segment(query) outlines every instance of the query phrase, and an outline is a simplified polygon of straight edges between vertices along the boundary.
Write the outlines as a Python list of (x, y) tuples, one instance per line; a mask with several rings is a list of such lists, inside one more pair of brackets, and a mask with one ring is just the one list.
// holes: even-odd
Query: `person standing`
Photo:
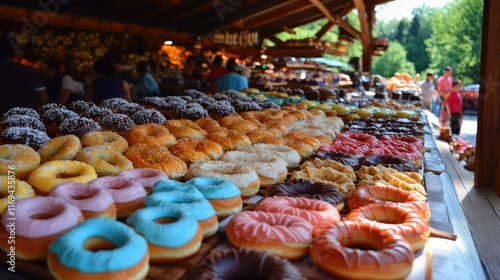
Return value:
[(424, 101), (424, 108), (425, 108), (432, 112), (432, 108), (434, 95), (434, 85), (433, 81), (434, 77), (434, 74), (430, 72), (429, 71), (426, 75), (426, 80), (421, 84), (422, 97)]
[(212, 68), (209, 73), (206, 79), (208, 85), (211, 92), (215, 94), (217, 87), (216, 82), (217, 78), (225, 74), (226, 74), (226, 70), (223, 66), (223, 60), (222, 56), (219, 55), (214, 58)]
[(113, 98), (123, 98), (131, 103), (132, 101), (130, 90), (128, 83), (124, 80), (118, 78), (117, 69), (114, 61), (106, 57), (98, 59), (94, 64), (94, 69), (97, 75), (97, 78), (87, 85), (85, 92), (86, 101), (92, 101), (97, 104), (100, 104), (103, 100)]
[(452, 82), (452, 88), (447, 100), (451, 115), (450, 122), (450, 126), (453, 134), (457, 135), (460, 134), (462, 119), (463, 108), (462, 107), (462, 97), (460, 93), (461, 88), (462, 84), (461, 80), (457, 79)]
[(35, 69), (29, 66), (22, 65), (14, 61), (16, 53), (14, 46), (15, 42), (10, 41), (16, 39), (12, 36), (8, 35), (0, 35), (0, 95), (2, 99), (0, 103), (0, 115), (14, 107), (24, 107), (35, 108), (39, 105), (49, 103), (49, 98), (44, 84), (42, 79)]
[(452, 88), (452, 70), (449, 66), (445, 68), (443, 76), (439, 77), (437, 80), (437, 89), (439, 94), (441, 98), (440, 107), (440, 113), (439, 117), (441, 126), (448, 126), (451, 116), (449, 109), (449, 106), (447, 100), (451, 92)]
[[(137, 71), (139, 75), (136, 82), (136, 85), (133, 90), (135, 92), (145, 96), (160, 96), (160, 90), (158, 84), (152, 74), (150, 74), (151, 68), (148, 62), (144, 61), (140, 61), (137, 66)], [(133, 94), (136, 95), (138, 94)]]
[(237, 69), (237, 64), (235, 58), (230, 58), (226, 64), (226, 69), (227, 73), (219, 77), (216, 81), (217, 87), (217, 91), (225, 91), (230, 89), (238, 91), (249, 88), (247, 79), (243, 76), (236, 73)]
[(65, 105), (77, 100), (84, 100), (84, 88), (83, 83), (74, 80), (68, 73), (66, 63), (55, 57), (50, 57), (47, 63), (48, 69), (49, 83), (48, 81), (47, 91), (51, 102), (56, 102), (60, 104)]

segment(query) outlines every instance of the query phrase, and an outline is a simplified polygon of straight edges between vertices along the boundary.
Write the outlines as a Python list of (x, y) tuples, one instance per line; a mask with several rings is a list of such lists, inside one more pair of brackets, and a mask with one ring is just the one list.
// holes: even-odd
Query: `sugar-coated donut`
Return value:
[(153, 144), (160, 145), (165, 147), (169, 147), (173, 145), (177, 142), (174, 135), (170, 134), (168, 129), (158, 124), (146, 124), (136, 126), (127, 131), (125, 137), (129, 145), (132, 145), (140, 143), (145, 144)]
[(75, 159), (76, 160), (86, 163), (92, 166), (95, 170), (98, 176), (108, 176), (115, 175), (125, 170), (129, 170), (134, 168), (133, 163), (123, 155), (121, 153), (106, 145), (98, 145), (84, 148), (76, 154)]
[(162, 180), (154, 184), (152, 191), (152, 193), (166, 192), (170, 192), (174, 191), (181, 192), (191, 195), (198, 198), (205, 198), (205, 197), (195, 186), (186, 184), (182, 182), (174, 180), (170, 180), (166, 179), (168, 180)]
[(128, 149), (128, 143), (126, 139), (116, 133), (109, 131), (94, 131), (86, 134), (82, 136), (81, 142), (84, 147), (89, 147), (99, 145), (103, 145), (108, 146), (114, 150), (124, 154)]
[(255, 144), (251, 146), (246, 146), (238, 147), (237, 150), (246, 152), (255, 153), (263, 153), (268, 154), (279, 157), (284, 160), (287, 164), (289, 168), (295, 168), (300, 164), (301, 158), (297, 151), (289, 147), (269, 144), (259, 143), (260, 144)]
[(38, 150), (42, 163), (55, 160), (71, 160), (75, 157), (76, 153), (82, 149), (82, 145), (78, 137), (71, 135), (65, 135), (50, 140)]
[(301, 217), (275, 213), (271, 213), (260, 211), (244, 211), (234, 215), (234, 216), (225, 228), (227, 236), (232, 245), (238, 248), (245, 247), (257, 250), (266, 250), (278, 256), (289, 259), (297, 259), (307, 255), (312, 238), (313, 225)]
[(355, 189), (355, 186), (353, 181), (349, 175), (329, 167), (324, 167), (318, 168), (310, 166), (307, 166), (298, 171), (294, 171), (289, 179), (295, 179), (302, 178), (309, 179), (314, 181), (321, 182), (335, 186), (343, 196), (345, 199), (351, 191)]
[(93, 279), (145, 279), (149, 270), (149, 255), (147, 241), (130, 227), (120, 222), (105, 218), (93, 218), (85, 221), (60, 237), (50, 245), (47, 263), (51, 274), (57, 279), (65, 280), (74, 279), (88, 280)]
[(344, 208), (344, 201), (342, 195), (335, 186), (320, 182), (316, 182), (306, 179), (294, 179), (281, 182), (279, 182), (267, 189), (266, 196), (269, 197), (277, 196), (296, 197), (304, 197), (306, 198), (324, 201), (329, 203), (336, 207), (339, 212)]
[(241, 164), (219, 161), (211, 161), (201, 162), (202, 161), (191, 164), (185, 176), (186, 180), (197, 177), (221, 177), (233, 183), (240, 189), (242, 197), (250, 197), (254, 195), (258, 192), (260, 185), (260, 180), (258, 174), (251, 168)]
[(35, 193), (31, 186), (27, 182), (15, 179), (15, 176), (2, 175), (0, 178), (0, 217), (8, 210), (9, 206), (13, 208), (12, 203), (25, 198), (34, 197)]
[(154, 168), (163, 171), (171, 179), (181, 179), (186, 173), (188, 168), (185, 162), (170, 153), (167, 147), (151, 144), (148, 145), (144, 144), (136, 144), (131, 146), (125, 154), (126, 157), (133, 162), (135, 168)]
[(238, 151), (230, 151), (223, 154), (219, 159), (221, 161), (230, 162), (245, 165), (250, 167), (258, 174), (260, 182), (260, 187), (268, 187), (275, 183), (275, 182), (285, 180), (288, 174), (287, 163), (279, 157), (274, 156), (269, 154), (251, 153), (244, 152)]
[(147, 193), (143, 186), (136, 182), (125, 178), (108, 176), (106, 177), (101, 177), (88, 183), (92, 189), (93, 188), (103, 189), (109, 193), (115, 202), (117, 213), (117, 217), (120, 218), (128, 217), (133, 211), (144, 207), (144, 199), (147, 195)]
[[(168, 262), (175, 261), (189, 257), (196, 253), (200, 248), (203, 237), (201, 228), (196, 219), (189, 212), (185, 211), (180, 207), (148, 207), (136, 211), (128, 218), (126, 222), (133, 227), (136, 231), (147, 239), (151, 261), (156, 262)], [(167, 224), (160, 221), (162, 221), (168, 220)]]
[(329, 230), (323, 232), (312, 241), (310, 251), (311, 257), (317, 265), (334, 276), (347, 279), (377, 279), (381, 280), (390, 279), (404, 279), (412, 270), (414, 255), (411, 248), (404, 238), (392, 231), (388, 231), (382, 230), (373, 223), (354, 221), (344, 221), (337, 224)]
[[(61, 199), (53, 197), (44, 197), (40, 196), (23, 199), (16, 202), (15, 214), (16, 222), (13, 227), (11, 219), (13, 217), (7, 213), (2, 216), (2, 225), (0, 232), (3, 236), (12, 236), (13, 231), (15, 235), (15, 252), (17, 258), (27, 260), (38, 260), (45, 259), (48, 253), (48, 247), (54, 240), (64, 232), (80, 223), (84, 219), (79, 209)], [(8, 238), (0, 239), (0, 246), (4, 251), (9, 252), (12, 244), (8, 244)]]
[(94, 188), (86, 183), (63, 183), (54, 187), (50, 192), (49, 196), (61, 198), (67, 202), (78, 207), (85, 219), (88, 219), (96, 217), (104, 217), (112, 219), (116, 219), (117, 215), (117, 209), (112, 196), (102, 188)]
[(189, 138), (195, 140), (203, 140), (208, 133), (205, 131), (195, 123), (193, 121), (186, 119), (180, 119), (178, 120), (166, 120), (163, 124), (168, 130), (172, 134), (178, 139), (181, 138)]
[(287, 214), (304, 218), (312, 224), (314, 228), (329, 228), (334, 224), (339, 222), (341, 219), (339, 212), (334, 206), (326, 202), (317, 200), (299, 197), (268, 197), (258, 203), (257, 210), (266, 212)]
[(429, 205), (418, 196), (412, 192), (408, 191), (388, 185), (367, 185), (365, 186), (359, 187), (352, 192), (351, 193), (348, 198), (348, 204), (350, 209), (354, 209), (368, 204), (377, 203), (399, 203), (401, 206), (411, 208), (415, 213), (419, 214), (425, 222), (429, 221), (430, 215)]
[(274, 279), (299, 280), (305, 280), (295, 266), (285, 259), (280, 258), (266, 251), (261, 251), (251, 250), (247, 248), (241, 248), (215, 252), (210, 254), (196, 267), (188, 272), (184, 279), (210, 280), (219, 279), (265, 279), (270, 280)]
[(156, 182), (169, 179), (166, 173), (160, 170), (151, 168), (135, 168), (137, 169), (126, 170), (121, 172), (116, 176), (127, 178), (128, 180), (132, 180), (137, 182), (140, 184), (150, 193), (153, 186)]
[(241, 197), (241, 192), (235, 184), (223, 178), (204, 177), (192, 178), (186, 182), (186, 185), (191, 185), (197, 188), (212, 205), (217, 214), (218, 218), (221, 219), (241, 211), (243, 205)]
[(430, 229), (427, 223), (423, 221), (420, 216), (409, 209), (398, 204), (367, 204), (367, 205), (351, 210), (346, 217), (347, 220), (367, 220), (374, 221), (382, 228), (387, 229), (391, 229), (402, 236), (410, 245), (413, 250), (417, 251), (423, 248), (429, 237), (430, 233)]
[(19, 144), (7, 144), (5, 145), (0, 145), (0, 175), (15, 175), (15, 178), (19, 180), (25, 180), (40, 164), (41, 159), (38, 153), (32, 148), (28, 146)]
[(157, 206), (169, 209), (181, 207), (181, 209), (193, 215), (201, 227), (204, 238), (206, 237), (214, 235), (217, 231), (219, 223), (214, 209), (207, 199), (197, 197), (183, 192), (175, 191), (170, 192), (158, 192), (148, 196), (144, 201), (144, 204), (148, 207), (153, 207)]
[(56, 160), (54, 161), (46, 162), (33, 171), (27, 179), (27, 181), (35, 190), (36, 194), (47, 195), (52, 189), (52, 188), (59, 184), (68, 182), (87, 183), (97, 178), (97, 174), (92, 166), (82, 162), (69, 160)]

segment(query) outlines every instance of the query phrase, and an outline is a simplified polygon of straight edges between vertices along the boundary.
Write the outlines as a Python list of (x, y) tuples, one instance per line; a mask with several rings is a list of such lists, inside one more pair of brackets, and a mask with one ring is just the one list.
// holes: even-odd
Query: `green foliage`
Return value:
[(403, 46), (399, 43), (394, 41), (391, 42), (387, 51), (383, 55), (379, 57), (375, 57), (373, 61), (373, 66), (372, 70), (373, 74), (378, 74), (384, 77), (392, 77), (395, 72), (401, 72), (408, 73), (412, 75), (416, 74), (415, 69), (413, 62), (407, 61), (407, 53)]

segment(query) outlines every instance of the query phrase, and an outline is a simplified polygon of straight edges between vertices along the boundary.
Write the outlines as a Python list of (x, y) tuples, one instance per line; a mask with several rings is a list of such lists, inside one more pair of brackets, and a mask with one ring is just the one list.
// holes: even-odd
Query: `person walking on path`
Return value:
[(451, 115), (450, 121), (450, 125), (452, 132), (452, 134), (456, 135), (460, 134), (461, 127), (462, 121), (462, 115), (463, 111), (462, 106), (462, 97), (460, 91), (462, 84), (461, 80), (457, 79), (453, 81), (451, 93), (449, 95), (447, 100)]
[(451, 114), (449, 108), (447, 100), (451, 92), (452, 88), (452, 70), (449, 66), (445, 68), (443, 76), (439, 77), (437, 80), (437, 89), (439, 94), (441, 98), (440, 113), (439, 117), (441, 126), (449, 126), (449, 122), (451, 118)]
[(432, 111), (432, 108), (434, 96), (434, 89), (435, 87), (433, 81), (434, 77), (433, 73), (429, 72), (426, 76), (426, 80), (421, 84), (422, 97), (424, 101), (424, 108), (429, 109), (427, 110)]

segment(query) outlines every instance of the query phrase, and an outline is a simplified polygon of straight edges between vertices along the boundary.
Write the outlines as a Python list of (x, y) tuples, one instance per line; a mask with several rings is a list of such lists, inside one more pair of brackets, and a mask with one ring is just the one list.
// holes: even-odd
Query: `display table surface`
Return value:
[[(444, 279), (486, 279), (478, 255), (468, 224), (457, 197), (449, 176), (446, 172), (442, 157), (439, 152), (431, 130), (427, 127), (424, 131), (426, 152), (424, 159), (424, 165), (421, 172), (424, 176), (424, 180), (428, 195), (428, 202), (431, 209), (430, 226), (435, 229), (455, 234), (458, 237), (454, 241), (435, 237), (431, 237), (424, 248), (416, 253), (413, 269), (411, 273), (406, 279), (411, 280)], [(195, 266), (212, 250), (220, 250), (231, 247), (224, 234), (224, 228), (230, 220), (231, 216), (221, 221), (218, 235), (205, 239), (199, 252), (188, 259), (170, 264), (152, 264), (147, 279), (156, 280), (169, 280), (180, 279), (187, 271)], [(8, 272), (6, 264), (7, 256), (3, 252), (0, 256), (1, 267), (0, 272), (0, 279), (52, 279), (44, 261), (34, 262), (28, 262), (16, 260), (16, 273)], [(303, 259), (293, 262), (307, 279), (313, 279), (322, 280), (335, 278), (327, 274), (317, 267), (309, 256)], [(263, 198), (263, 196), (257, 195), (245, 201), (250, 207)]]

